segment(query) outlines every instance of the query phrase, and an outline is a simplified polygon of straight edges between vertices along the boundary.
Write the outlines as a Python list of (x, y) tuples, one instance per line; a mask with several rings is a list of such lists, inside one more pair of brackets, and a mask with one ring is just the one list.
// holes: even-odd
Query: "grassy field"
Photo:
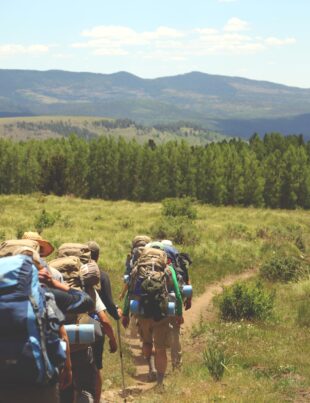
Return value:
[[(263, 287), (276, 291), (274, 315), (266, 322), (224, 322), (219, 319), (217, 304), (214, 308), (214, 318), (207, 323), (201, 321), (184, 342), (184, 369), (167, 377), (167, 392), (161, 397), (152, 393), (139, 399), (149, 402), (167, 401), (176, 402), (203, 402), (216, 401), (243, 402), (310, 401), (310, 338), (309, 323), (302, 324), (298, 317), (303, 314), (299, 304), (303, 301), (309, 307), (310, 295), (310, 279), (304, 279), (299, 282), (284, 284), (263, 281)], [(192, 227), (195, 236), (183, 245), (176, 245), (180, 250), (189, 252), (194, 261), (190, 273), (196, 295), (202, 292), (208, 284), (229, 274), (239, 273), (249, 268), (258, 268), (274, 256), (293, 256), (306, 265), (310, 244), (310, 226), (309, 213), (301, 210), (295, 211), (233, 208), (197, 205), (198, 216)], [(100, 265), (106, 269), (110, 276), (116, 303), (122, 284), (125, 256), (129, 252), (131, 239), (138, 233), (154, 235), (157, 224), (161, 217), (161, 204), (152, 203), (114, 202), (98, 200), (85, 200), (69, 197), (61, 198), (37, 194), (30, 196), (0, 196), (0, 239), (10, 239), (27, 230), (35, 230), (36, 223), (44, 210), (55, 220), (53, 225), (44, 229), (42, 235), (56, 247), (65, 242), (96, 240), (101, 246)], [(202, 353), (211, 341), (222, 346), (229, 361), (222, 381), (214, 382), (203, 362)], [(120, 385), (119, 357), (105, 352), (104, 383), (114, 388)], [(134, 371), (129, 352), (125, 352), (127, 385), (133, 382), (130, 376)]]
[(184, 139), (193, 145), (203, 145), (213, 141), (221, 141), (229, 138), (216, 132), (203, 129), (181, 128), (177, 133), (170, 130), (158, 130), (154, 128), (142, 127), (137, 128), (133, 125), (125, 127), (106, 128), (102, 123), (115, 120), (101, 117), (83, 116), (34, 116), (31, 117), (0, 118), (0, 138), (9, 138), (15, 140), (28, 140), (33, 139), (42, 140), (50, 138), (58, 138), (75, 133), (80, 136), (86, 138), (100, 136), (105, 136), (122, 137), (128, 140), (134, 139), (138, 142), (142, 144), (146, 143), (149, 139), (153, 139), (156, 143), (160, 143), (170, 141)]

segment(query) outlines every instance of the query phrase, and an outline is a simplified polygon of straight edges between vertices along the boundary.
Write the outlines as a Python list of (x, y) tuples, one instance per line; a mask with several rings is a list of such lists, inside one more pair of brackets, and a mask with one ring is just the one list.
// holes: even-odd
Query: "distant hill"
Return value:
[(0, 70), (0, 116), (63, 115), (109, 117), (119, 119), (130, 119), (138, 123), (152, 126), (157, 124), (183, 121), (192, 122), (208, 129), (230, 135), (249, 137), (255, 132), (263, 133), (278, 130), (284, 134), (297, 134), (302, 133), (310, 139), (310, 89), (295, 88), (268, 82), (193, 72), (182, 75), (152, 79), (143, 79), (125, 72), (110, 74), (78, 73), (62, 71)]
[(32, 116), (30, 117), (8, 117), (0, 119), (0, 138), (4, 138), (16, 140), (28, 140), (32, 139), (43, 140), (49, 138), (67, 137), (73, 134), (85, 139), (90, 139), (102, 136), (122, 137), (127, 140), (135, 139), (138, 143), (145, 143), (152, 140), (156, 145), (168, 141), (178, 141), (184, 139), (192, 145), (204, 145), (212, 142), (221, 141), (228, 138), (228, 137), (193, 124), (182, 122), (170, 124), (162, 124), (151, 127), (144, 126), (128, 119), (108, 119), (99, 117), (79, 116)]

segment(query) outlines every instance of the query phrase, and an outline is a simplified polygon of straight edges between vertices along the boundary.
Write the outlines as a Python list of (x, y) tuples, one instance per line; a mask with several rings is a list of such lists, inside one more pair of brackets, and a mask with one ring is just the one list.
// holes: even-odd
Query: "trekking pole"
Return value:
[(117, 330), (118, 338), (119, 350), (121, 366), (122, 384), (122, 394), (124, 398), (124, 402), (126, 402), (125, 393), (125, 383), (124, 370), (123, 357), (121, 340), (120, 327), (120, 321), (118, 318), (117, 323)]

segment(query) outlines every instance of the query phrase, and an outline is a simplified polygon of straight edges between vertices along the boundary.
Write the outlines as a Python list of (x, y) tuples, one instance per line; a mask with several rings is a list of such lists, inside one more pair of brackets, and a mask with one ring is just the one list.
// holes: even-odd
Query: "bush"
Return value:
[(217, 381), (221, 380), (224, 374), (225, 369), (227, 368), (228, 362), (227, 358), (225, 356), (224, 351), (220, 348), (216, 346), (210, 346), (210, 347), (204, 350), (203, 355), (204, 364), (206, 365), (210, 373), (210, 374), (215, 381)]
[(197, 230), (195, 226), (191, 220), (185, 218), (177, 217), (172, 217), (168, 219), (170, 220), (164, 219), (160, 220), (152, 226), (151, 231), (153, 239), (171, 239), (175, 243), (182, 245), (191, 245), (197, 243), (198, 239)]
[(197, 211), (193, 204), (193, 199), (188, 197), (183, 197), (185, 198), (169, 198), (165, 199), (162, 203), (163, 204), (162, 213), (163, 216), (176, 217), (185, 217), (189, 219), (196, 219), (197, 217)]
[(46, 228), (53, 226), (58, 218), (60, 217), (60, 214), (52, 214), (48, 213), (44, 208), (41, 213), (36, 219), (35, 224), (34, 224), (36, 229), (39, 234)]
[(264, 263), (260, 269), (260, 273), (262, 277), (270, 281), (275, 281), (288, 282), (293, 280), (297, 280), (300, 277), (302, 269), (301, 264), (299, 260), (291, 256), (285, 257), (287, 256), (273, 256), (270, 260)]
[(263, 320), (269, 318), (272, 313), (274, 301), (274, 293), (270, 293), (264, 290), (261, 283), (257, 283), (254, 285), (248, 285), (237, 283), (231, 287), (225, 289), (219, 300), (219, 306), (222, 319), (226, 320), (237, 321), (242, 319), (251, 320), (256, 320), (254, 319)]

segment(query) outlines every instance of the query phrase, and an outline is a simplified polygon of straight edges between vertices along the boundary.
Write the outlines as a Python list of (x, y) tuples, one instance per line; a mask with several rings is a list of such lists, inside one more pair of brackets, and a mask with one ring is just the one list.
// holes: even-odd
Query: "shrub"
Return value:
[(38, 233), (40, 233), (46, 228), (53, 226), (58, 218), (59, 218), (60, 214), (52, 214), (48, 213), (44, 208), (41, 213), (36, 219), (35, 224), (34, 224), (36, 229)]
[(197, 217), (197, 211), (193, 204), (193, 199), (188, 197), (183, 197), (185, 198), (169, 198), (165, 199), (162, 203), (163, 204), (162, 213), (163, 216), (176, 217), (186, 217), (189, 219), (196, 219)]
[(262, 277), (270, 281), (277, 281), (286, 282), (298, 279), (301, 274), (302, 269), (301, 264), (299, 260), (291, 256), (273, 256), (268, 261), (264, 263), (260, 269), (260, 273)]
[(204, 364), (206, 365), (208, 369), (210, 374), (215, 381), (217, 381), (221, 380), (224, 374), (225, 369), (227, 368), (228, 362), (228, 361), (223, 350), (220, 348), (216, 346), (210, 346), (210, 347), (204, 350), (203, 355)]
[(156, 223), (152, 226), (151, 231), (154, 239), (171, 239), (175, 243), (182, 245), (191, 245), (197, 243), (198, 239), (197, 230), (195, 226), (191, 220), (185, 218), (177, 217), (172, 217), (168, 219), (161, 219)]
[(274, 301), (274, 293), (270, 293), (265, 290), (260, 282), (253, 285), (248, 285), (237, 283), (231, 287), (225, 289), (219, 300), (219, 306), (222, 319), (227, 320), (237, 321), (242, 319), (251, 320), (257, 319), (262, 320), (269, 318), (272, 313)]

